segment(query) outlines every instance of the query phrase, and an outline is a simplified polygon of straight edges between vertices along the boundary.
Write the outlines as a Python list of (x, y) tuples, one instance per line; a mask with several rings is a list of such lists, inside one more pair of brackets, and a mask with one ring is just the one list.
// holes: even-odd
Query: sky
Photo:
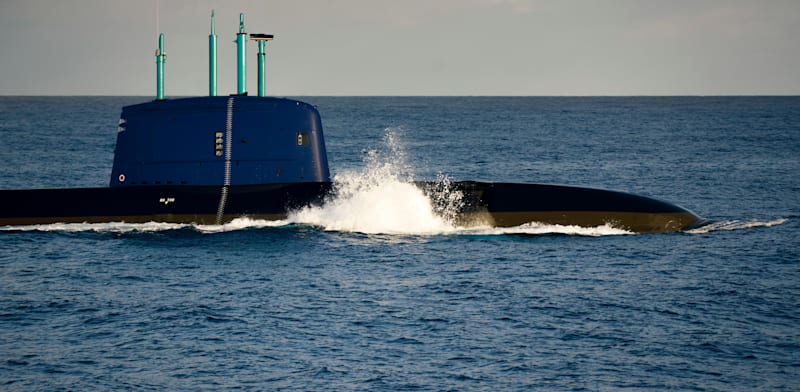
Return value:
[[(274, 34), (276, 39), (267, 44), (267, 94), (279, 96), (342, 96), (365, 95), (470, 96), (490, 95), (555, 96), (672, 95), (800, 95), (800, 0), (294, 0), (0, 0), (0, 95), (155, 95), (155, 54), (158, 32), (164, 32), (167, 57), (165, 76), (165, 96), (207, 95), (209, 14), (215, 9), (218, 40), (219, 95), (236, 93), (235, 37), (240, 12), (245, 13), (246, 32)], [(256, 93), (256, 43), (248, 43), (248, 92)]]

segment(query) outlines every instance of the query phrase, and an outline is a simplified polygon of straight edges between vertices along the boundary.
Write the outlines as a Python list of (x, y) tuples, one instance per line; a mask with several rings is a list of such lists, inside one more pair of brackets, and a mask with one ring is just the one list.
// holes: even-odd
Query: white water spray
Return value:
[(386, 151), (369, 150), (364, 160), (365, 167), (360, 170), (343, 172), (334, 176), (334, 193), (321, 207), (307, 207), (291, 214), (289, 220), (293, 222), (313, 225), (334, 231), (358, 232), (370, 234), (419, 234), (424, 235), (452, 233), (458, 229), (451, 223), (461, 197), (458, 192), (450, 191), (448, 178), (441, 176), (430, 196), (413, 183), (414, 177), (412, 168), (406, 163), (404, 149), (393, 132), (387, 128), (384, 140)]

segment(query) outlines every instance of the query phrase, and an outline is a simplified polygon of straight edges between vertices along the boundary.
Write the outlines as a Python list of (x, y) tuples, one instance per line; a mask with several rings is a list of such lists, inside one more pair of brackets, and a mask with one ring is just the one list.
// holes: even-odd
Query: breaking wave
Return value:
[(384, 138), (385, 150), (370, 150), (366, 152), (363, 169), (338, 173), (333, 179), (334, 186), (332, 194), (322, 206), (307, 207), (290, 214), (289, 220), (293, 222), (314, 225), (330, 231), (360, 232), (370, 234), (417, 234), (426, 235), (451, 233), (459, 230), (452, 222), (461, 201), (460, 192), (449, 190), (449, 179), (441, 174), (434, 189), (428, 194), (414, 184), (413, 168), (406, 163), (404, 150), (394, 133), (387, 129)]

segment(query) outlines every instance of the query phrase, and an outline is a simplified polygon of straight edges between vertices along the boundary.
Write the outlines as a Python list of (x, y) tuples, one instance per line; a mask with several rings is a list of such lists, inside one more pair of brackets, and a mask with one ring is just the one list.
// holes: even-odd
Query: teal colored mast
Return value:
[(258, 43), (258, 96), (262, 97), (265, 96), (265, 52), (266, 40), (259, 40)]
[(211, 15), (211, 19), (209, 41), (209, 96), (217, 96), (217, 37), (215, 33), (215, 14), (213, 9)]
[(157, 100), (164, 100), (164, 64), (166, 56), (164, 49), (164, 34), (160, 32), (158, 44), (158, 48), (155, 53), (156, 57), (157, 71)]
[(236, 39), (238, 64), (237, 73), (237, 94), (242, 95), (246, 94), (246, 46), (247, 36), (245, 31), (244, 14), (240, 12), (240, 17), (239, 32)]
[(258, 50), (259, 48), (258, 57), (258, 95), (262, 97), (266, 95), (265, 65), (265, 51), (266, 43), (274, 38), (274, 35), (264, 34), (250, 34), (250, 39), (258, 42)]

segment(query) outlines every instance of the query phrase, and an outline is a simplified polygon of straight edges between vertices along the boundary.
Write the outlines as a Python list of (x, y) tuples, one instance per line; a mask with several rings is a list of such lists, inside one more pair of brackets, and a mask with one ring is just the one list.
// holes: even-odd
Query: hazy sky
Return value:
[[(235, 38), (240, 11), (245, 13), (247, 32), (276, 34), (276, 39), (267, 45), (267, 87), (269, 95), (708, 95), (800, 94), (800, 0), (668, 0), (297, 0), (291, 1), (191, 0), (0, 0), (0, 95), (155, 95), (155, 52), (158, 31), (166, 33), (166, 96), (207, 94), (207, 48), (210, 9), (217, 11), (220, 95), (236, 92)], [(248, 91), (256, 92), (256, 44), (248, 44)]]

